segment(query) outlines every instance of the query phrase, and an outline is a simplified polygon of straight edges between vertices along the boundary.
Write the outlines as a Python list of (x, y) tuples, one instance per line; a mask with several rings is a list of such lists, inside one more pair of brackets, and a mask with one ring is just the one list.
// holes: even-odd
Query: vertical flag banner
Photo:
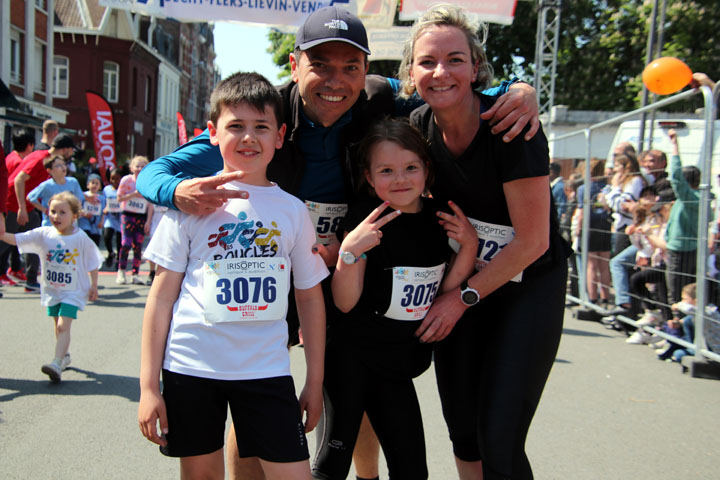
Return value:
[(86, 96), (92, 128), (94, 145), (99, 169), (103, 178), (104, 183), (108, 184), (108, 177), (107, 172), (116, 167), (116, 154), (114, 136), (114, 124), (112, 111), (106, 100), (100, 94), (90, 91), (86, 91)]
[(177, 112), (178, 131), (179, 139), (179, 145), (182, 145), (188, 142), (187, 136), (187, 132), (185, 122), (180, 112)]

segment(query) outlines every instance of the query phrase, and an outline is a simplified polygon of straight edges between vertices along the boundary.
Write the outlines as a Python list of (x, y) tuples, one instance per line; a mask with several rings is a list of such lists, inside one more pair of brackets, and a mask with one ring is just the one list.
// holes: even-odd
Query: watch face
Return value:
[(467, 290), (469, 291), (464, 291), (461, 298), (463, 302), (467, 305), (473, 305), (478, 302), (479, 298), (478, 294), (471, 290)]
[(352, 264), (356, 262), (356, 257), (351, 252), (347, 251), (342, 253), (341, 257), (344, 263), (348, 264)]

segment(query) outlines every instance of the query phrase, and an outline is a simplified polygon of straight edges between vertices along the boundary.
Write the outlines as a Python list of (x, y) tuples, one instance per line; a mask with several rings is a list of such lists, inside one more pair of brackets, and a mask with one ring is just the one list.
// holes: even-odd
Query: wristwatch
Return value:
[(365, 253), (361, 254), (361, 255), (356, 257), (352, 252), (340, 250), (339, 255), (340, 257), (345, 264), (351, 265), (357, 263), (361, 259), (366, 259), (367, 257)]
[(474, 289), (469, 286), (467, 281), (463, 281), (460, 286), (461, 291), (460, 294), (461, 301), (467, 306), (471, 306), (475, 305), (479, 303), (481, 299), (478, 292)]

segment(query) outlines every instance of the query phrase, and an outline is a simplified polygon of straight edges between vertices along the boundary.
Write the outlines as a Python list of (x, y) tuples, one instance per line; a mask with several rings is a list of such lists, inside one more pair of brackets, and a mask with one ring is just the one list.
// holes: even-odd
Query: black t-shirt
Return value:
[[(431, 189), (433, 196), (444, 205), (449, 200), (454, 201), (468, 217), (484, 222), (507, 226), (512, 225), (502, 184), (515, 180), (549, 175), (549, 161), (547, 141), (541, 129), (531, 140), (525, 141), (522, 133), (509, 143), (502, 142), (502, 135), (493, 135), (489, 124), (483, 120), (469, 147), (457, 158), (445, 146), (441, 132), (435, 123), (432, 111), (427, 104), (411, 113), (411, 123), (418, 128), (429, 141), (435, 170), (435, 181)], [(531, 273), (534, 268), (551, 263), (557, 242), (564, 242), (560, 236), (557, 216), (551, 207), (550, 224), (550, 246), (548, 252), (526, 269), (525, 273)], [(479, 94), (483, 111), (489, 109), (494, 102), (493, 98)]]
[[(381, 228), (383, 234), (380, 244), (368, 251), (362, 293), (355, 307), (332, 326), (329, 344), (361, 350), (362, 360), (379, 373), (385, 375), (417, 376), (429, 366), (431, 346), (419, 342), (414, 334), (422, 320), (408, 321), (396, 320), (384, 316), (390, 305), (392, 295), (393, 267), (432, 267), (446, 263), (446, 269), (452, 254), (445, 231), (438, 223), (437, 204), (433, 199), (423, 198), (423, 209), (417, 214), (403, 213)], [(345, 232), (349, 232), (367, 217), (371, 211), (381, 204), (381, 200), (375, 198), (359, 201), (350, 205), (349, 210), (339, 229), (338, 235), (341, 240)], [(393, 212), (388, 207), (382, 215)]]

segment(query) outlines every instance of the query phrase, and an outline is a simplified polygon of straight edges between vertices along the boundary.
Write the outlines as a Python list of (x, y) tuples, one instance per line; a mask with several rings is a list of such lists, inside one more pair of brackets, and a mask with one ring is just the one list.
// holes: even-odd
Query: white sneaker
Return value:
[(647, 325), (658, 325), (661, 320), (658, 312), (652, 311), (646, 311), (644, 315), (637, 321), (637, 324), (642, 326)]
[(51, 382), (56, 383), (61, 381), (61, 373), (62, 371), (60, 366), (52, 362), (42, 366), (41, 371), (49, 376)]
[(126, 276), (124, 271), (122, 270), (118, 270), (116, 281), (117, 284), (126, 284), (127, 282)]
[(144, 285), (145, 283), (140, 279), (138, 275), (134, 274), (133, 274), (131, 278), (131, 283), (134, 285)]
[(62, 360), (61, 365), (61, 370), (65, 371), (64, 370), (71, 364), (71, 357), (69, 352), (67, 353), (66, 353)]
[(637, 329), (629, 338), (626, 339), (626, 343), (631, 344), (647, 344), (649, 340), (650, 335), (641, 329)]

